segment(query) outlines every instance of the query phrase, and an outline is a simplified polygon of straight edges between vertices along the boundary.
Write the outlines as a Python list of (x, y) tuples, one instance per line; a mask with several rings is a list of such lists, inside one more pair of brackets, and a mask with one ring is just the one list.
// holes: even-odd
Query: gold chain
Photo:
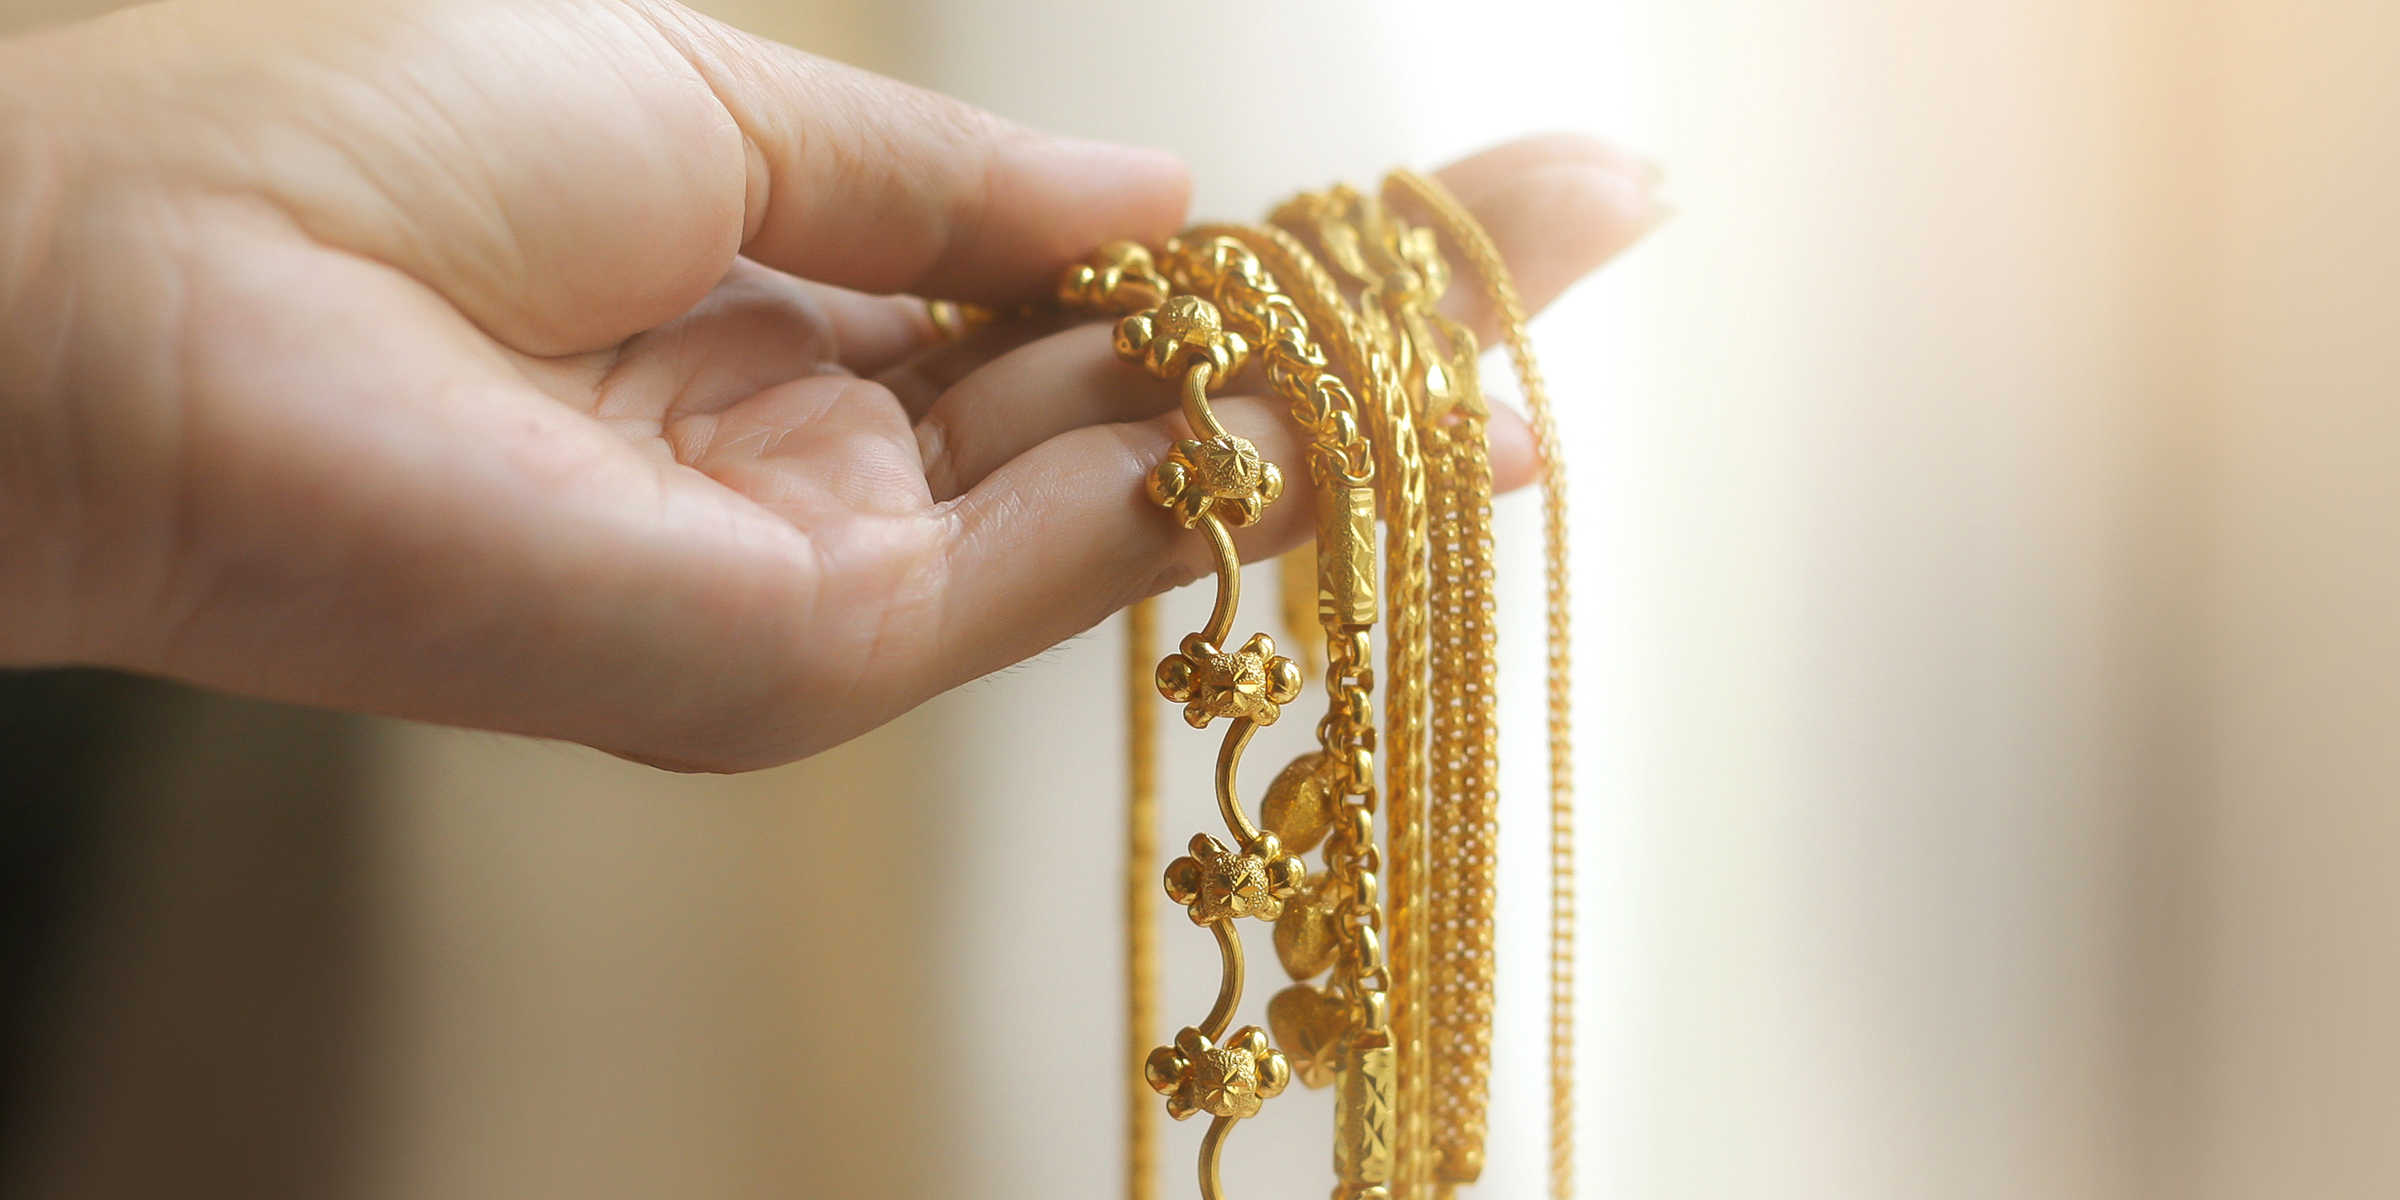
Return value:
[[(1386, 627), (1384, 752), (1389, 834), (1382, 889), (1390, 1023), (1389, 1047), (1375, 1041), (1375, 1054), (1389, 1057), (1393, 1077), (1388, 1116), (1379, 1114), (1371, 1134), (1364, 1119), (1351, 1119), (1352, 1089), (1346, 1085), (1337, 1124), (1337, 1167), (1357, 1139), (1372, 1137), (1384, 1148), (1390, 1195), (1419, 1195), (1428, 1134), (1424, 970), (1425, 944), (1423, 910), (1426, 870), (1424, 829), (1425, 593), (1424, 467), (1416, 443), (1409, 392), (1369, 312), (1351, 307), (1337, 282), (1293, 234), (1314, 232), (1305, 216), (1319, 198), (1304, 195), (1275, 214), (1276, 225), (1249, 234), (1287, 276), (1313, 319), (1321, 317), (1337, 364), (1361, 382), (1370, 402), (1361, 409), (1380, 472), (1377, 494), (1385, 525), (1385, 585), (1392, 601)], [(1369, 1180), (1344, 1173), (1341, 1197), (1381, 1194), (1386, 1178)]]
[[(1449, 277), (1434, 228), (1411, 229), (1385, 201), (1421, 204), (1474, 267), (1503, 324), (1542, 450), (1548, 568), (1552, 806), (1552, 1195), (1572, 1193), (1573, 882), (1563, 468), (1555, 426), (1504, 265), (1480, 228), (1437, 183), (1395, 171), (1381, 199), (1341, 187), (1284, 204), (1266, 227), (1201, 226), (1172, 241), (1155, 261), (1142, 247), (1114, 243), (1068, 274), (1060, 293), (1070, 308), (1119, 316), (1117, 353), (1180, 385), (1189, 437), (1150, 476), (1149, 494), (1207, 540), (1216, 559), (1217, 602), (1207, 625), (1149, 671), (1150, 607), (1140, 606), (1127, 625), (1135, 694), (1154, 684), (1197, 727), (1230, 718), (1215, 774), (1218, 804), (1235, 846), (1201, 834), (1167, 871), (1167, 892), (1218, 940), (1226, 969), (1209, 1017), (1141, 1057), (1140, 1085), (1167, 1095), (1170, 1116), (1212, 1114), (1198, 1169), (1204, 1200), (1221, 1200), (1217, 1163), (1228, 1131), (1295, 1075), (1310, 1087), (1336, 1085), (1336, 1200), (1429, 1200), (1479, 1177), (1483, 1159), (1490, 1068), (1497, 797), (1491, 477), (1474, 336), (1434, 310)], [(1308, 437), (1318, 523), (1316, 595), (1329, 697), (1315, 749), (1284, 768), (1251, 822), (1234, 786), (1243, 748), (1298, 695), (1300, 670), (1264, 633), (1228, 653), (1241, 579), (1228, 528), (1252, 523), (1283, 489), (1280, 471), (1216, 423), (1207, 397), (1253, 359)], [(1142, 717), (1129, 726), (1128, 1039), (1140, 1054), (1155, 1020), (1156, 961), (1143, 903), (1156, 803), (1154, 735)], [(1225, 1036), (1244, 985), (1238, 916), (1274, 920), (1277, 955), (1294, 981), (1268, 1005), (1274, 1045), (1256, 1028)], [(1154, 1197), (1155, 1129), (1141, 1104), (1129, 1119), (1128, 1197)], [(1377, 620), (1375, 527), (1381, 518), (1385, 632), (1383, 729), (1375, 728), (1370, 634)], [(1285, 579), (1286, 615), (1305, 609), (1300, 579)], [(1298, 857), (1323, 841), (1324, 869), (1311, 875)], [(1339, 266), (1356, 291), (1347, 291), (1312, 250)]]
[[(1270, 789), (1262, 814), (1292, 847), (1303, 847), (1325, 832), (1327, 869), (1318, 888), (1278, 922), (1277, 953), (1296, 982), (1268, 1006), (1280, 1045), (1308, 1060), (1300, 1076), (1313, 1087), (1333, 1083), (1338, 1093), (1335, 1163), (1343, 1200), (1385, 1196), (1393, 1163), (1391, 1138), (1393, 1065), (1377, 847), (1370, 631), (1377, 620), (1373, 548), (1379, 466), (1359, 406), (1339, 368), (1356, 360), (1357, 342), (1338, 294), (1307, 270), (1314, 260), (1280, 231), (1203, 226), (1188, 234), (1256, 271), (1257, 280), (1289, 280), (1293, 286), (1256, 287), (1249, 271), (1226, 273), (1211, 292), (1235, 323), (1266, 343), (1266, 381), (1312, 438), (1310, 465), (1319, 515), (1317, 613), (1327, 644), (1329, 703), (1318, 752), (1293, 762)], [(1323, 929), (1335, 952), (1337, 992), (1330, 995), (1304, 983), (1326, 968), (1311, 929)], [(1314, 328), (1322, 345), (1296, 336)]]
[(1395, 829), (1417, 828), (1415, 885), (1396, 888), (1397, 907), (1423, 918), (1409, 923), (1402, 1010), (1409, 1035), (1401, 1120), (1414, 1164), (1399, 1175), (1402, 1196), (1445, 1195), (1481, 1174), (1489, 1093), (1496, 868), (1497, 767), (1490, 471), (1475, 338), (1434, 307), (1447, 287), (1448, 269), (1433, 231), (1412, 229), (1374, 197), (1338, 188), (1301, 197), (1278, 210), (1275, 220), (1313, 233), (1325, 256), (1357, 284), (1359, 324), (1401, 380), (1426, 476), (1426, 777), (1426, 809), (1413, 818), (1395, 815)]
[[(1274, 831), (1254, 825), (1241, 805), (1236, 782), (1241, 757), (1256, 729), (1275, 722), (1301, 691), (1300, 669), (1262, 633), (1235, 651), (1224, 650), (1238, 608), (1240, 573), (1228, 526), (1253, 524), (1284, 489), (1280, 470), (1217, 422), (1207, 399), (1210, 386), (1232, 378), (1261, 346), (1269, 377), (1313, 435), (1309, 464), (1323, 513), (1338, 497), (1367, 488), (1367, 457), (1345, 390), (1325, 384), (1322, 350), (1310, 339), (1306, 321), (1257, 258), (1235, 238), (1217, 237), (1173, 242), (1162, 264), (1137, 245), (1113, 244), (1062, 283), (1062, 297), (1074, 307), (1104, 310), (1151, 302), (1117, 323), (1116, 351), (1163, 379), (1181, 379), (1184, 417), (1196, 437), (1180, 441), (1149, 477), (1150, 497), (1208, 540), (1216, 563), (1217, 602), (1207, 625), (1159, 663), (1153, 678), (1162, 695), (1185, 706), (1186, 722), (1203, 729), (1220, 716), (1231, 720), (1215, 769), (1217, 801), (1234, 847), (1201, 833), (1166, 871), (1167, 892), (1216, 937), (1224, 966), (1218, 997), (1207, 1017), (1146, 1057), (1142, 1076), (1179, 1120), (1203, 1111), (1215, 1118), (1203, 1139), (1198, 1172), (1203, 1200), (1221, 1200), (1221, 1148), (1234, 1123), (1253, 1115), (1292, 1077), (1289, 1059), (1256, 1027), (1225, 1034), (1244, 987), (1244, 951), (1234, 921), (1245, 916), (1275, 921), (1310, 882), (1305, 866)], [(1356, 599), (1334, 595), (1320, 606), (1328, 631), (1366, 625)], [(1320, 754), (1320, 770), (1349, 765), (1350, 759)]]
[[(1380, 796), (1374, 780), (1371, 645), (1374, 527), (1379, 470), (1389, 464), (1366, 447), (1376, 439), (1363, 434), (1339, 501), (1319, 495), (1319, 615), (1327, 630), (1331, 702), (1321, 740), (1327, 748), (1347, 743), (1351, 762), (1341, 785), (1348, 795), (1326, 844), (1327, 883), (1316, 900), (1317, 911), (1330, 913), (1331, 935), (1338, 943), (1336, 982), (1351, 1004), (1336, 1008), (1304, 985), (1287, 989), (1269, 1009), (1280, 1045), (1315, 1048), (1329, 1063), (1304, 1082), (1337, 1087), (1335, 1163), (1339, 1200), (1381, 1200), (1389, 1195), (1402, 1149), (1394, 1143), (1399, 1042), (1394, 1036), (1391, 985), (1395, 972), (1387, 957), (1384, 858), (1373, 837)], [(1324, 332), (1329, 370), (1303, 387), (1289, 387), (1270, 378), (1280, 395), (1298, 395), (1338, 385), (1342, 375), (1374, 381), (1372, 352), (1336, 285), (1301, 244), (1286, 231), (1269, 227), (1226, 231), (1245, 242), (1288, 286), (1297, 307)], [(1310, 954), (1312, 913), (1303, 909), (1278, 924), (1278, 947), (1294, 980), (1304, 980), (1323, 970), (1322, 955)], [(1332, 585), (1367, 600), (1341, 615), (1327, 593)], [(1379, 428), (1377, 417), (1351, 403), (1352, 425)]]
[(1139, 1067), (1152, 1047), (1158, 1012), (1155, 926), (1151, 918), (1157, 833), (1156, 715), (1148, 697), (1156, 634), (1156, 602), (1145, 598), (1126, 610), (1128, 808), (1124, 903), (1126, 926), (1126, 1029), (1128, 1060), (1135, 1068), (1127, 1072), (1127, 1200), (1156, 1200), (1157, 1121), (1148, 1099), (1149, 1088)]
[(1489, 515), (1489, 475), (1472, 336), (1433, 312), (1448, 275), (1431, 234), (1412, 231), (1371, 196), (1339, 188), (1301, 196), (1277, 210), (1274, 221), (1307, 234), (1358, 288), (1355, 326), (1371, 348), (1396, 446), (1416, 460), (1413, 513), (1393, 520), (1394, 542), (1411, 550), (1392, 564), (1422, 621), (1396, 621), (1390, 647), (1396, 689), (1416, 689), (1424, 725), (1393, 727), (1395, 887), (1402, 1058), (1399, 1130), (1405, 1151), (1394, 1189), (1403, 1198), (1443, 1193), (1480, 1175), (1489, 1068), (1495, 787), (1489, 578)]
[(1489, 1091), (1497, 839), (1497, 722), (1490, 471), (1484, 402), (1477, 378), (1474, 335), (1433, 309), (1446, 286), (1447, 270), (1430, 231), (1413, 231), (1361, 196), (1366, 263), (1380, 279), (1369, 291), (1387, 312), (1387, 327), (1411, 389), (1428, 473), (1429, 658), (1427, 950), (1428, 1123), (1433, 1137), (1432, 1181), (1440, 1195), (1481, 1175)]
[(1482, 227), (1440, 182), (1398, 169), (1387, 178), (1387, 189), (1423, 204), (1472, 264), (1499, 319), (1537, 440), (1543, 498), (1547, 651), (1548, 753), (1551, 797), (1550, 1078), (1551, 1093), (1550, 1170), (1552, 1200), (1572, 1200), (1574, 1189), (1575, 936), (1576, 916), (1573, 780), (1571, 594), (1567, 491), (1563, 446), (1545, 384), (1533, 354), (1526, 315), (1503, 258)]

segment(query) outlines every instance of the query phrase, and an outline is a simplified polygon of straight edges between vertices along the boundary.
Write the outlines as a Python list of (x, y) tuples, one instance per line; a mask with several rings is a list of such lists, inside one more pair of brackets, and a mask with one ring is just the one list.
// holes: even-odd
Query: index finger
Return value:
[(1179, 159), (1160, 151), (1059, 137), (1030, 129), (959, 101), (755, 37), (676, 7), (658, 20), (742, 129), (750, 158), (743, 253), (803, 277), (869, 292), (899, 292), (995, 304), (1017, 303), (1047, 294), (1058, 268), (1104, 241), (1119, 238), (1155, 242), (1177, 229), (1189, 201), (1190, 175)]

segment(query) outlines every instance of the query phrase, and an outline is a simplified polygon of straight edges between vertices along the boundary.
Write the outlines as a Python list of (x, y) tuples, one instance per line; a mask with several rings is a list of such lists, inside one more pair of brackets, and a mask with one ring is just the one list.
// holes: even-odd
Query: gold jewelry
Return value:
[(1313, 224), (1327, 257), (1357, 283), (1363, 323), (1406, 385), (1427, 487), (1427, 810), (1424, 815), (1423, 946), (1410, 948), (1421, 964), (1418, 983), (1405, 993), (1417, 1010), (1411, 1028), (1424, 1039), (1415, 1082), (1408, 1088), (1409, 1118), (1427, 1132), (1430, 1182), (1442, 1194), (1481, 1175), (1490, 1059), (1497, 789), (1493, 638), (1491, 479), (1475, 338), (1433, 307), (1447, 288), (1448, 268), (1431, 229), (1411, 229), (1377, 199), (1344, 187), (1287, 203), (1274, 218), (1287, 225)]
[[(1375, 844), (1374, 823), (1382, 802), (1375, 784), (1370, 633), (1377, 619), (1374, 526), (1390, 465), (1377, 451), (1385, 379), (1330, 277), (1288, 232), (1271, 228), (1222, 232), (1243, 242), (1280, 277), (1290, 280), (1293, 305), (1325, 338), (1325, 351), (1269, 380), (1303, 424), (1321, 431), (1311, 473), (1318, 478), (1317, 609), (1328, 647), (1328, 714), (1319, 728), (1320, 750), (1291, 764), (1270, 789), (1263, 811), (1296, 845), (1325, 828), (1325, 880), (1301, 908), (1279, 921), (1277, 943), (1286, 970), (1297, 982), (1269, 1003), (1269, 1018), (1280, 1043), (1316, 1066), (1302, 1081), (1336, 1088), (1335, 1168), (1342, 1200), (1382, 1200), (1396, 1164), (1398, 1050), (1391, 1024), (1391, 969), (1385, 958), (1382, 853)], [(1361, 379), (1376, 403), (1357, 405), (1343, 376)], [(1329, 990), (1304, 983), (1332, 966)], [(1396, 631), (1387, 637), (1387, 652), (1405, 637)], [(1385, 705), (1399, 704), (1396, 687)]]
[[(1153, 897), (1157, 818), (1156, 765), (1156, 715), (1149, 696), (1156, 617), (1156, 601), (1146, 598), (1128, 608), (1126, 620), (1128, 809), (1125, 877), (1127, 1062), (1139, 1064), (1147, 1056), (1157, 1019), (1156, 937), (1150, 914)], [(1125, 1079), (1127, 1089), (1127, 1200), (1154, 1200), (1156, 1193), (1156, 1121), (1143, 1073), (1129, 1070)]]
[(980, 305), (942, 300), (926, 300), (925, 305), (927, 317), (937, 337), (943, 341), (955, 341), (992, 323), (998, 317), (992, 310)]
[[(1116, 351), (1162, 379), (1180, 380), (1185, 420), (1197, 437), (1181, 440), (1149, 476), (1148, 494), (1208, 541), (1216, 564), (1217, 600), (1207, 624), (1158, 663), (1153, 678), (1162, 696), (1184, 705), (1186, 723), (1203, 729), (1221, 717), (1231, 721), (1217, 757), (1215, 792), (1233, 846), (1201, 832), (1166, 870), (1166, 889), (1218, 942), (1223, 968), (1217, 1001), (1203, 1020), (1147, 1054), (1142, 1077), (1168, 1100), (1168, 1113), (1179, 1120), (1204, 1111), (1214, 1118), (1203, 1140), (1198, 1173), (1203, 1197), (1218, 1200), (1221, 1149), (1233, 1126), (1289, 1085), (1291, 1064), (1256, 1026), (1226, 1035), (1245, 983), (1244, 948), (1235, 922), (1244, 916), (1274, 921), (1308, 878), (1305, 866), (1245, 813), (1236, 789), (1240, 759), (1257, 728), (1275, 722), (1301, 689), (1300, 669), (1261, 632), (1235, 650), (1227, 649), (1238, 610), (1241, 575), (1229, 528), (1253, 524), (1284, 489), (1280, 469), (1218, 423), (1208, 401), (1209, 388), (1231, 379), (1248, 361), (1256, 338), (1285, 368), (1318, 356), (1300, 319), (1253, 257), (1228, 238), (1169, 248), (1170, 292), (1141, 247), (1116, 245), (1065, 281), (1064, 299), (1084, 309), (1123, 308), (1147, 299), (1152, 305), (1120, 320)], [(1222, 304), (1250, 334), (1228, 327)]]
[[(1203, 1200), (1222, 1200), (1217, 1168), (1225, 1136), (1296, 1075), (1309, 1087), (1336, 1085), (1336, 1200), (1424, 1200), (1476, 1179), (1482, 1166), (1490, 1062), (1496, 779), (1490, 472), (1473, 334), (1435, 311), (1449, 279), (1435, 228), (1411, 228), (1385, 201), (1421, 205), (1474, 265), (1504, 322), (1542, 444), (1550, 572), (1553, 819), (1553, 1194), (1571, 1188), (1572, 855), (1567, 780), (1563, 492), (1556, 434), (1502, 263), (1470, 216), (1432, 182), (1396, 171), (1380, 199), (1345, 188), (1296, 197), (1264, 227), (1201, 226), (1170, 242), (1156, 260), (1142, 247), (1113, 243), (1067, 275), (1060, 296), (1071, 309), (1118, 315), (1117, 353), (1179, 386), (1190, 430), (1149, 477), (1149, 495), (1209, 542), (1216, 564), (1217, 600), (1207, 625), (1150, 669), (1150, 607), (1128, 617), (1128, 665), (1202, 727), (1227, 717), (1214, 788), (1233, 846), (1202, 833), (1166, 872), (1167, 892), (1217, 938), (1225, 968), (1216, 1003), (1203, 1021), (1141, 1056), (1140, 1077), (1178, 1119), (1211, 1113), (1198, 1168)], [(1329, 699), (1315, 749), (1282, 770), (1251, 822), (1235, 789), (1242, 751), (1300, 692), (1300, 668), (1263, 633), (1228, 653), (1240, 588), (1230, 528), (1254, 523), (1283, 490), (1282, 472), (1217, 423), (1207, 398), (1254, 358), (1310, 440), (1307, 465), (1319, 519), (1314, 589)], [(1150, 860), (1157, 780), (1146, 702), (1129, 723), (1128, 1022), (1132, 1045), (1147, 1047), (1157, 977), (1140, 882)], [(1267, 1008), (1274, 1043), (1253, 1027), (1225, 1036), (1244, 984), (1240, 916), (1274, 920), (1278, 958), (1294, 980)], [(1129, 1118), (1128, 1197), (1154, 1197), (1154, 1131), (1144, 1104)], [(1382, 729), (1372, 706), (1378, 516), (1388, 613)], [(1301, 629), (1303, 559), (1286, 558), (1285, 611)], [(1324, 868), (1312, 875), (1298, 857), (1323, 841)], [(1391, 822), (1383, 848), (1374, 835), (1379, 812)]]
[(1537, 441), (1544, 514), (1547, 728), (1551, 805), (1551, 987), (1550, 991), (1551, 1189), (1554, 1200), (1572, 1200), (1574, 1189), (1574, 1112), (1575, 874), (1572, 733), (1572, 635), (1570, 557), (1564, 451), (1549, 396), (1532, 349), (1527, 317), (1504, 261), (1490, 236), (1440, 182), (1400, 169), (1387, 176), (1386, 193), (1405, 195), (1425, 207), (1472, 264), (1501, 326)]

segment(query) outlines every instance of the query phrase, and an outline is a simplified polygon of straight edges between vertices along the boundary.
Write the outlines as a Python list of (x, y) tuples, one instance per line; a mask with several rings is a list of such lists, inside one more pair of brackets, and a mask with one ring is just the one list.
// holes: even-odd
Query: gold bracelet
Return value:
[[(1238, 609), (1241, 576), (1229, 529), (1254, 523), (1283, 490), (1281, 471), (1217, 422), (1208, 402), (1209, 386), (1230, 380), (1250, 358), (1253, 337), (1309, 354), (1305, 328), (1260, 266), (1233, 241), (1171, 246), (1164, 277), (1139, 247), (1113, 246), (1064, 281), (1063, 299), (1087, 310), (1156, 301), (1117, 323), (1116, 351), (1163, 380), (1180, 380), (1184, 417), (1195, 437), (1179, 441), (1148, 478), (1148, 495), (1209, 542), (1216, 568), (1217, 600), (1207, 624), (1158, 663), (1153, 678), (1161, 695), (1183, 705), (1187, 724), (1204, 729), (1220, 716), (1232, 722), (1219, 750), (1214, 791), (1233, 846), (1202, 832), (1165, 872), (1167, 894), (1216, 937), (1223, 967), (1217, 999), (1207, 1016), (1146, 1056), (1142, 1075), (1178, 1120), (1206, 1111), (1213, 1119), (1203, 1139), (1198, 1172), (1203, 1198), (1219, 1200), (1222, 1145), (1234, 1125), (1288, 1086), (1290, 1062), (1256, 1026), (1226, 1034), (1245, 984), (1244, 949), (1235, 921), (1245, 916), (1274, 921), (1307, 881), (1307, 869), (1275, 833), (1259, 828), (1244, 811), (1237, 788), (1240, 757), (1258, 728), (1275, 722), (1301, 689), (1300, 669), (1262, 632), (1235, 650), (1226, 650)], [(1233, 303), (1254, 326), (1250, 338), (1228, 327), (1219, 303)]]
[[(1324, 839), (1324, 868), (1315, 887), (1277, 923), (1278, 957), (1295, 982), (1271, 1000), (1267, 1013), (1279, 1044), (1304, 1062), (1303, 1082), (1336, 1088), (1335, 1168), (1342, 1200), (1383, 1200), (1394, 1166), (1396, 1047), (1390, 1027), (1390, 969), (1385, 959), (1382, 856), (1374, 835), (1381, 798), (1376, 782), (1371, 631), (1378, 618), (1375, 537), (1381, 464), (1374, 441), (1375, 405), (1360, 405), (1344, 376), (1362, 381), (1370, 398), (1379, 395), (1372, 363), (1342, 297), (1305, 249), (1284, 230), (1201, 227), (1192, 234), (1236, 241), (1289, 287), (1267, 313), (1296, 312), (1286, 323), (1318, 330), (1323, 344), (1303, 347), (1287, 335), (1267, 360), (1269, 384), (1312, 438), (1310, 474), (1317, 487), (1316, 617), (1326, 639), (1329, 701), (1316, 752), (1297, 759), (1278, 776), (1262, 805), (1262, 818), (1296, 848)], [(1326, 989), (1306, 983), (1331, 967), (1334, 975)]]

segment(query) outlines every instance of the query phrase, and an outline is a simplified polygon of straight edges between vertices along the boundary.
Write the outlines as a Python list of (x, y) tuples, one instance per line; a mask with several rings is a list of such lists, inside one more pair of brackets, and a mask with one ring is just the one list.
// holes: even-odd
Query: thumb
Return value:
[(1044, 293), (1062, 266), (1110, 237), (1157, 241), (1181, 224), (1189, 201), (1189, 171), (1168, 153), (1047, 135), (956, 100), (743, 33), (677, 6), (660, 4), (653, 17), (700, 73), (741, 128), (749, 155), (743, 253), (761, 262), (809, 278), (869, 292), (899, 292), (990, 303), (1018, 302)]

